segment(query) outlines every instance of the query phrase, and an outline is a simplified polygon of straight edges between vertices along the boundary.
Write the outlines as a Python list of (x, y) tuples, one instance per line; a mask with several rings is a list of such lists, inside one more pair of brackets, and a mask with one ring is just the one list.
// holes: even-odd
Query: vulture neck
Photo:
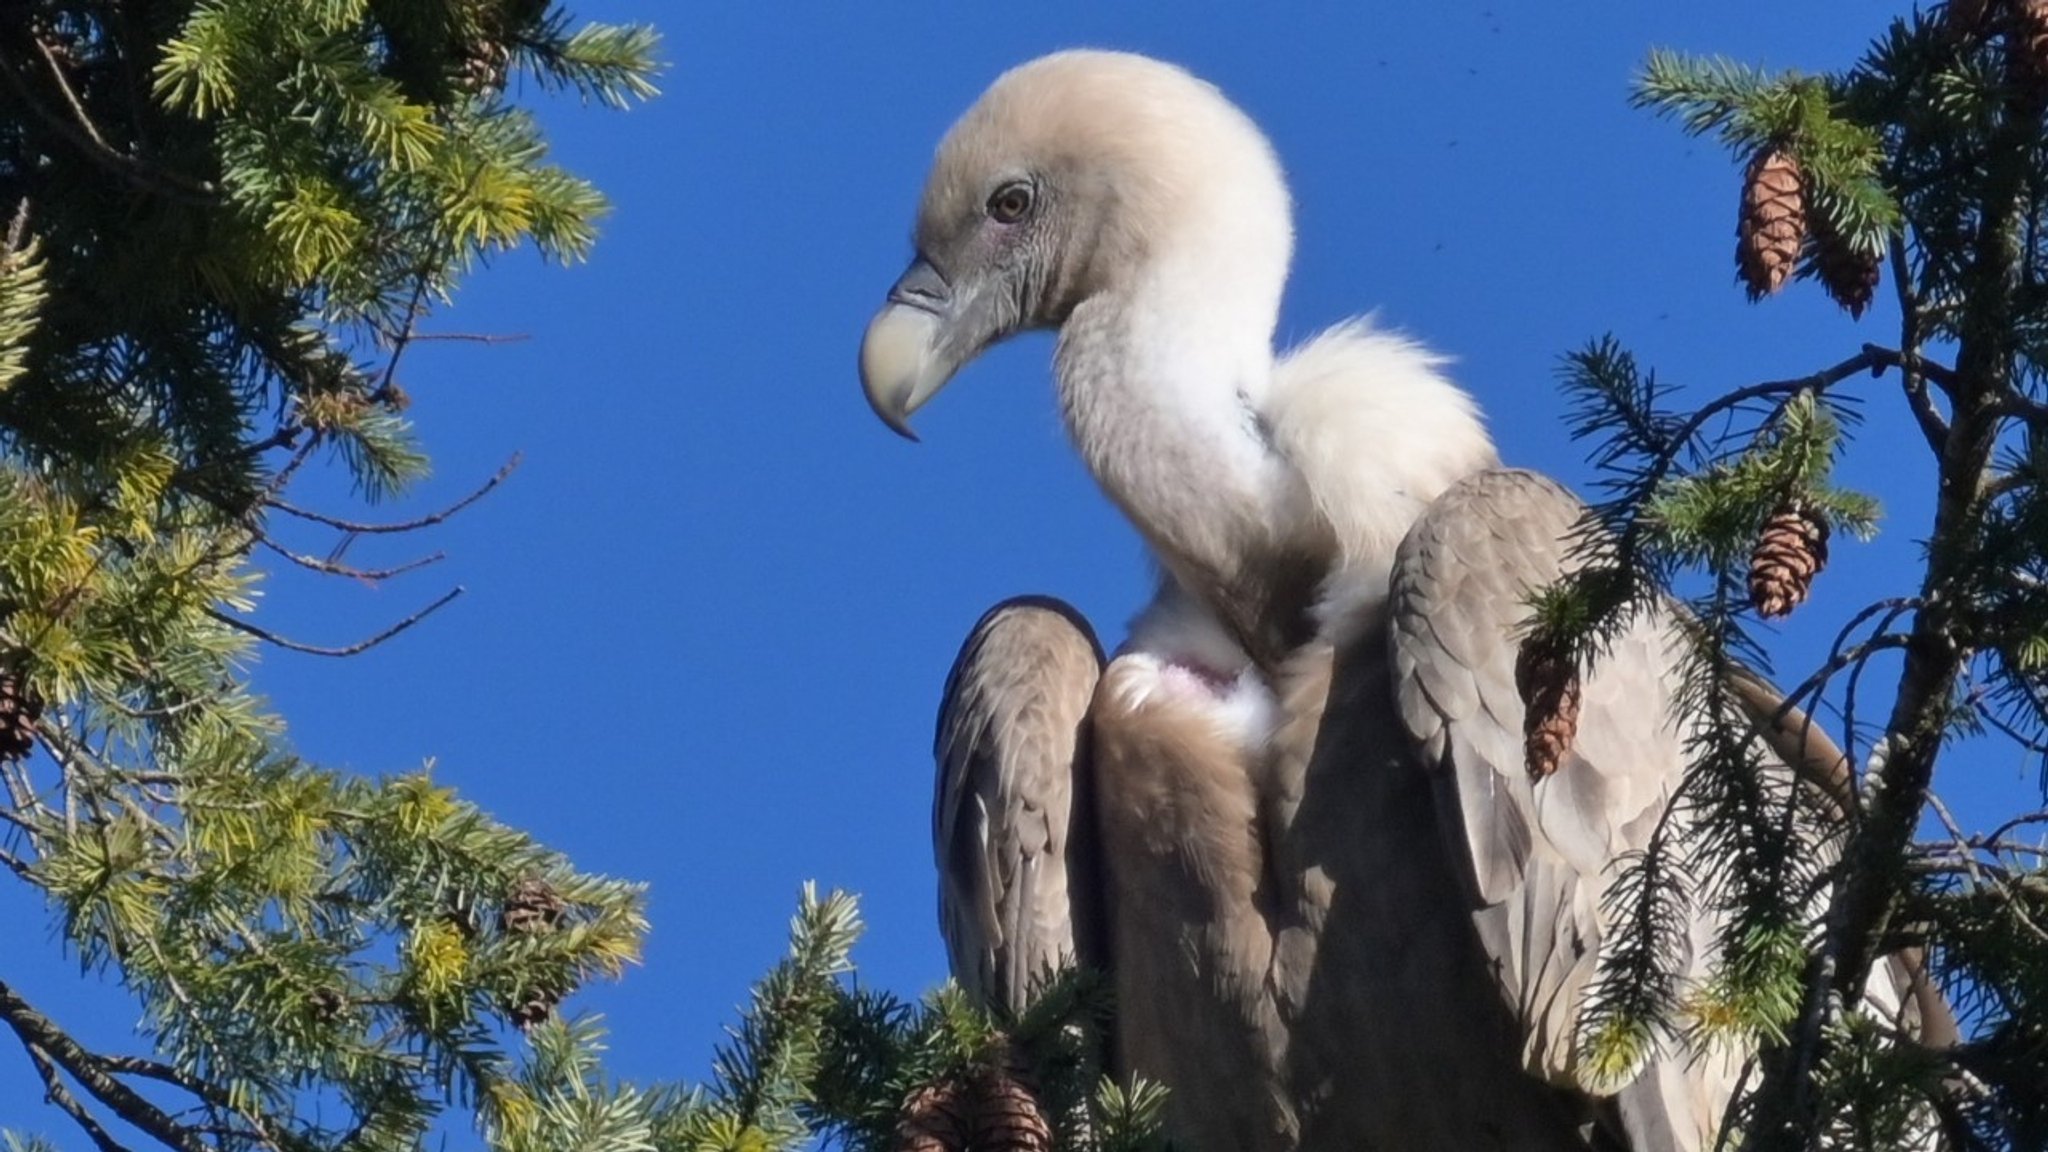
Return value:
[(1311, 634), (1308, 612), (1331, 557), (1327, 533), (1318, 529), (1300, 476), (1269, 444), (1261, 413), (1274, 370), (1273, 340), (1285, 252), (1277, 275), (1265, 276), (1218, 261), (1164, 261), (1119, 289), (1101, 293), (1078, 305), (1062, 327), (1055, 363), (1065, 425), (1096, 480), (1139, 529), (1172, 576), (1222, 621), (1256, 663), (1270, 667)]

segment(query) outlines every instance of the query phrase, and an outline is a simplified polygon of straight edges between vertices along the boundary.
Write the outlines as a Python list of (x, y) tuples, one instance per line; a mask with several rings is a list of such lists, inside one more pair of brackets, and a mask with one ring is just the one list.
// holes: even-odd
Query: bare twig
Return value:
[(1925, 335), (1920, 305), (1912, 285), (1911, 271), (1904, 237), (1895, 237), (1889, 245), (1892, 279), (1899, 302), (1901, 317), (1900, 347), (1902, 386), (1908, 405), (1930, 448), (1938, 457), (1947, 438), (1948, 423), (1935, 408), (1927, 387), (1930, 378), (1946, 392), (1952, 394), (1955, 378), (1954, 371), (1924, 358), (1919, 351)]
[(531, 339), (530, 335), (522, 333), (506, 334), (472, 333), (426, 333), (414, 332), (407, 338), (413, 342), (468, 342), (494, 345), (525, 342)]
[(1938, 454), (1948, 434), (1948, 423), (1936, 409), (1926, 387), (1927, 378), (1918, 372), (1908, 371), (1902, 374), (1903, 389), (1909, 408), (1929, 447)]
[(30, 866), (5, 849), (0, 849), (0, 864), (5, 866), (23, 880), (33, 880)]
[(291, 551), (278, 544), (266, 535), (259, 533), (256, 537), (257, 543), (296, 565), (324, 574), (343, 576), (372, 584), (426, 567), (445, 559), (445, 552), (436, 552), (386, 569), (364, 569)]
[(57, 1069), (42, 1046), (31, 1043), (25, 1045), (25, 1052), (45, 1085), (45, 1099), (70, 1116), (100, 1152), (130, 1152), (125, 1146), (114, 1140), (107, 1131), (76, 1098), (64, 1084)]
[(436, 512), (408, 521), (381, 524), (346, 520), (295, 506), (273, 496), (265, 501), (267, 506), (292, 516), (352, 533), (371, 534), (390, 534), (414, 531), (443, 522), (478, 501), (506, 480), (520, 466), (522, 455), (515, 453), (489, 480), (466, 496)]
[(26, 834), (32, 837), (39, 831), (35, 824), (17, 813), (7, 808), (0, 808), (0, 820), (14, 825)]
[(2040, 824), (2048, 824), (2048, 811), (2039, 811), (2012, 818), (2000, 825), (1982, 838), (1985, 843), (1996, 845), (2011, 833), (2021, 827)]
[[(25, 77), (0, 55), (0, 79), (19, 101), (48, 127), (62, 136), (98, 165), (123, 177), (132, 183), (171, 198), (193, 203), (210, 204), (217, 200), (216, 191), (208, 182), (196, 181), (145, 162), (107, 146), (95, 128), (85, 127), (50, 110), (37, 96)], [(58, 80), (68, 98), (77, 106), (75, 97), (59, 75)], [(47, 54), (49, 49), (39, 41), (37, 46)]]
[(1935, 812), (1958, 848), (1954, 858), (1980, 891), (1997, 893), (2017, 923), (2044, 944), (2048, 944), (2048, 933), (2029, 916), (2019, 902), (2011, 896), (2010, 883), (1988, 877), (1975, 852), (1968, 847), (1968, 839), (1943, 801), (1930, 791), (1927, 797), (1928, 807)]
[[(184, 1152), (216, 1152), (213, 1148), (144, 1097), (110, 1074), (103, 1059), (82, 1047), (72, 1037), (22, 999), (9, 985), (0, 981), (0, 1020), (5, 1020), (42, 1069), (51, 1063), (60, 1068), (96, 1099), (128, 1123), (166, 1145)], [(59, 1082), (52, 1076), (46, 1076), (46, 1085)]]
[(466, 588), (457, 586), (432, 603), (369, 638), (344, 647), (327, 647), (306, 644), (291, 640), (261, 627), (210, 608), (206, 613), (215, 620), (280, 648), (312, 655), (331, 657), (343, 657), (356, 655), (375, 647), (406, 631), (464, 593)]
[(1990, 402), (1987, 410), (1996, 417), (2020, 420), (2033, 425), (2048, 426), (2048, 403), (2043, 403), (2013, 392), (2009, 392)]
[(79, 127), (99, 149), (111, 152), (115, 151), (99, 132), (89, 113), (65, 77), (63, 65), (49, 44), (39, 37), (31, 37), (39, 53), (43, 58), (58, 89), (71, 109)]

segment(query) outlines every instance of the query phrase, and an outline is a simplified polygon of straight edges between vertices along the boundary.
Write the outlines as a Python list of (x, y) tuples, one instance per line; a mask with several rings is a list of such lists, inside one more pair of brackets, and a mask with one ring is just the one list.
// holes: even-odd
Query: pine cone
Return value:
[(1054, 1139), (1051, 1126), (1034, 1093), (1019, 1075), (997, 1068), (985, 1068), (918, 1089), (906, 1100), (897, 1123), (895, 1149), (902, 1152), (1050, 1152)]
[(1794, 269), (1807, 229), (1801, 168), (1791, 153), (1780, 146), (1770, 146), (1757, 153), (1747, 169), (1738, 226), (1737, 266), (1751, 301), (1778, 292)]
[(324, 985), (314, 989), (308, 996), (308, 1006), (315, 1019), (325, 1022), (338, 1019), (349, 1003), (344, 993), (334, 987)]
[(1798, 500), (1790, 500), (1780, 505), (1764, 523), (1752, 552), (1748, 583), (1751, 600), (1759, 614), (1768, 620), (1785, 617), (1809, 595), (1813, 579), (1826, 565), (1829, 528), (1824, 518)]
[(1575, 666), (1546, 646), (1525, 642), (1518, 654), (1515, 673), (1518, 691), (1524, 704), (1525, 766), (1533, 780), (1541, 780), (1555, 773), (1575, 741), (1583, 689)]
[(1815, 229), (1816, 249), (1816, 272), (1827, 293), (1854, 318), (1859, 318), (1871, 303), (1880, 280), (1880, 262), (1877, 254), (1857, 249), (1822, 219)]
[(559, 923), (566, 905), (564, 900), (540, 876), (528, 875), (516, 882), (506, 894), (500, 911), (499, 924), (501, 932), (510, 934), (539, 935), (553, 930)]
[(896, 1152), (957, 1152), (968, 1147), (973, 1135), (972, 1103), (959, 1080), (948, 1080), (919, 1089), (911, 1094), (901, 1110), (895, 1133)]
[(491, 95), (502, 91), (508, 78), (511, 59), (510, 49), (501, 42), (494, 40), (479, 40), (470, 44), (462, 51), (454, 82), (459, 90), (471, 95)]
[(541, 985), (528, 990), (507, 1007), (507, 1017), (524, 1033), (548, 1019), (562, 999), (562, 994), (549, 986)]
[(1053, 1134), (1049, 1121), (1034, 1094), (1017, 1076), (998, 1070), (991, 1070), (979, 1076), (977, 1086), (977, 1121), (973, 1146), (980, 1152), (1049, 1152), (1053, 1145)]
[(0, 671), (0, 762), (12, 762), (26, 757), (33, 749), (42, 708), (41, 702), (17, 673)]

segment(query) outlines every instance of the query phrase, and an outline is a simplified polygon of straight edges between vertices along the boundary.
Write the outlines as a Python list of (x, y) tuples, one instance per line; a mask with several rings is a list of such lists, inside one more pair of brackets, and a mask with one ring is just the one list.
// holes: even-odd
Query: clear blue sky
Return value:
[[(405, 508), (425, 508), (469, 489), (517, 450), (526, 464), (504, 489), (420, 544), (450, 552), (447, 563), (376, 589), (283, 576), (270, 585), (267, 623), (314, 643), (362, 637), (461, 583), (469, 595), (403, 639), (349, 662), (271, 652), (256, 671), (308, 758), (369, 773), (405, 770), (432, 756), (440, 779), (593, 869), (649, 882), (653, 929), (643, 967), (570, 1003), (609, 1016), (617, 1070), (639, 1079), (698, 1076), (749, 981), (776, 959), (800, 882), (859, 890), (872, 930), (860, 954), (869, 980), (911, 994), (943, 977), (928, 840), (931, 716), (956, 643), (986, 605), (1020, 591), (1073, 600), (1113, 643), (1148, 591), (1138, 544), (1071, 457), (1053, 411), (1045, 337), (1014, 341), (972, 367), (919, 418), (923, 445), (901, 442), (870, 417), (853, 373), (860, 328), (907, 257), (907, 229), (926, 161), (943, 128), (1006, 66), (1066, 45), (1123, 47), (1182, 61), (1232, 94), (1271, 133), (1293, 178), (1300, 239), (1283, 340), (1368, 309), (1453, 355), (1510, 460), (1584, 484), (1589, 474), (1560, 423), (1553, 373), (1558, 354), (1611, 329), (1671, 381), (1710, 390), (1813, 371), (1897, 332), (1887, 301), (1856, 326), (1809, 286), (1753, 308), (1732, 283), (1737, 169), (1718, 149), (1626, 107), (1627, 80), (1653, 45), (1813, 70), (1848, 62), (1896, 8), (1873, 0), (1711, 4), (1370, 3), (1345, 5), (832, 3), (690, 5), (592, 0), (581, 16), (661, 25), (671, 64), (660, 100), (624, 115), (550, 105), (557, 155), (616, 201), (593, 260), (565, 271), (521, 254), (480, 275), (432, 328), (527, 336), (521, 344), (422, 346), (402, 374), (438, 474)], [(1781, 672), (1799, 674), (1849, 611), (1906, 587), (1929, 516), (1929, 467), (1886, 379), (1856, 385), (1873, 399), (1863, 447), (1845, 474), (1886, 498), (1885, 536), (1870, 548), (1846, 545), (1787, 635)], [(48, 1011), (119, 1046), (135, 1015), (118, 990), (79, 982), (18, 886), (0, 884), (0, 971)], [(1950, 789), (1978, 811), (2035, 797), (2032, 769), (2001, 748), (1948, 766)], [(25, 1060), (0, 1044), (0, 1120), (84, 1144), (41, 1100)]]

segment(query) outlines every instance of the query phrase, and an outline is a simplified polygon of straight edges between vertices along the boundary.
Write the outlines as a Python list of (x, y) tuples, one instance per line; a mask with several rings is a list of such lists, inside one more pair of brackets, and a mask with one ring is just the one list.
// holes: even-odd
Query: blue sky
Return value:
[[(925, 164), (942, 130), (1003, 68), (1059, 46), (1116, 46), (1176, 59), (1219, 84), (1267, 128), (1288, 167), (1297, 203), (1298, 255), (1280, 330), (1288, 342), (1367, 309), (1454, 356), (1511, 463), (1546, 469), (1583, 488), (1589, 473), (1561, 423), (1553, 374), (1558, 355), (1610, 329), (1669, 380), (1705, 391), (1807, 373), (1897, 334), (1886, 298), (1859, 326), (1806, 285), (1760, 308), (1742, 302), (1731, 264), (1737, 167), (1717, 149), (1626, 107), (1627, 80), (1653, 45), (1811, 70), (1847, 63), (1896, 9), (1880, 2), (1264, 5), (1165, 3), (673, 5), (620, 0), (579, 6), (582, 17), (659, 24), (671, 63), (659, 101), (624, 114), (548, 105), (557, 156), (609, 192), (617, 207), (590, 262), (565, 271), (521, 254), (478, 276), (433, 330), (525, 336), (519, 343), (422, 345), (402, 373), (437, 476), (394, 513), (444, 503), (522, 452), (525, 464), (504, 488), (418, 545), (450, 553), (446, 563), (374, 589), (281, 576), (269, 586), (268, 624), (314, 644), (356, 640), (460, 583), (468, 595), (402, 639), (350, 661), (270, 653), (256, 672), (309, 758), (374, 774), (436, 761), (438, 778), (593, 869), (649, 882), (653, 925), (644, 966), (571, 1002), (609, 1016), (617, 1071), (642, 1080), (699, 1075), (746, 985), (775, 959), (801, 881), (859, 890), (872, 931), (860, 954), (868, 980), (911, 994), (943, 977), (928, 840), (931, 718), (955, 645), (987, 604), (1025, 590), (1068, 597), (1114, 642), (1148, 590), (1140, 548), (1067, 449), (1051, 402), (1047, 338), (1020, 339), (983, 358), (918, 418), (923, 445), (901, 442), (867, 413), (853, 369), (860, 328), (908, 256), (907, 230)], [(1796, 681), (1843, 619), (1870, 599), (1907, 590), (1930, 511), (1930, 468), (1887, 380), (1858, 383), (1871, 417), (1843, 477), (1882, 496), (1888, 517), (1877, 544), (1840, 547), (1812, 602), (1785, 631), (1780, 672)], [(118, 990), (86, 984), (33, 927), (9, 933), (4, 975), (49, 1012), (118, 1045), (134, 1017)], [(1987, 747), (1946, 767), (1949, 794), (1980, 813), (2038, 795), (2018, 754)], [(41, 1101), (25, 1061), (0, 1051), (0, 1120), (82, 1143)], [(34, 924), (41, 910), (5, 885), (0, 923)]]

